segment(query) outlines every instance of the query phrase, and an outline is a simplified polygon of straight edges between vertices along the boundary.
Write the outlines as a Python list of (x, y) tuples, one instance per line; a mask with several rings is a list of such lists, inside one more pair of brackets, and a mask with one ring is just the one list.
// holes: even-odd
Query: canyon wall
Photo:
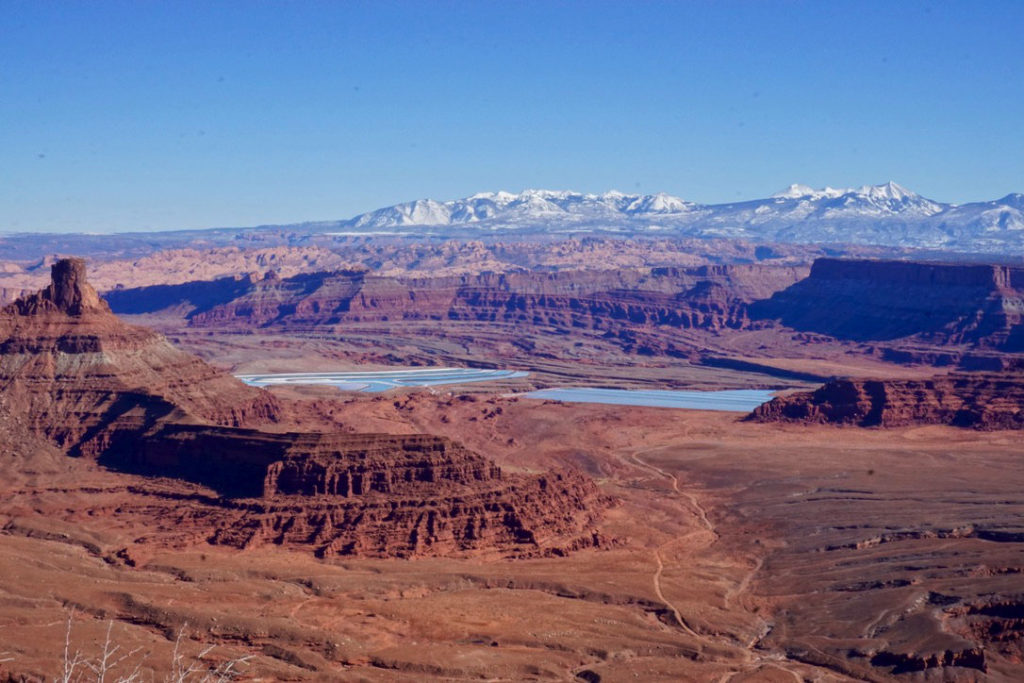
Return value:
[(360, 270), (305, 274), (283, 279), (272, 273), (260, 280), (241, 279), (222, 283), (230, 295), (218, 302), (211, 295), (197, 296), (192, 292), (209, 290), (196, 284), (175, 288), (164, 287), (114, 291), (108, 294), (115, 310), (127, 313), (148, 312), (190, 304), (189, 326), (246, 329), (264, 327), (300, 331), (349, 322), (402, 320), (474, 320), (597, 330), (631, 327), (665, 326), (706, 329), (738, 329), (750, 324), (745, 305), (794, 283), (807, 272), (804, 268), (772, 266), (702, 266), (698, 267), (510, 273), (484, 273), (473, 276), (426, 278), (381, 278)]
[(749, 418), (763, 422), (786, 422), (888, 427), (930, 424), (940, 424), (979, 429), (1024, 429), (1024, 375), (1017, 373), (975, 373), (952, 375), (923, 380), (903, 380), (875, 381), (844, 379), (832, 380), (813, 392), (801, 392), (777, 398), (757, 408)]
[(760, 320), (774, 319), (793, 329), (830, 335), (836, 338), (864, 342), (913, 337), (925, 343), (1018, 352), (1024, 351), (1024, 269), (993, 265), (965, 265), (888, 261), (819, 259), (814, 262), (809, 276), (751, 307), (751, 316)]
[(211, 536), (213, 542), (242, 548), (269, 543), (311, 548), (319, 555), (355, 553), (376, 556), (404, 556), (489, 551), (518, 554), (557, 554), (599, 542), (589, 528), (609, 502), (589, 478), (571, 470), (539, 474), (507, 474), (487, 459), (450, 440), (430, 435), (311, 433), (277, 433), (188, 425), (170, 425), (143, 440), (140, 447), (120, 454), (123, 467), (138, 472), (178, 477), (213, 487), (223, 494)]

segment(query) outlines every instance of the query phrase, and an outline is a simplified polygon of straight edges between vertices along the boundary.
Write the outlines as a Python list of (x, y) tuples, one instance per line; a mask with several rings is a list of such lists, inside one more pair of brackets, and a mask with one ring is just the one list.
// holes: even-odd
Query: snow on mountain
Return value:
[(465, 198), (440, 203), (429, 199), (399, 204), (358, 216), (347, 223), (352, 228), (391, 228), (409, 226), (450, 226), (484, 222), (499, 223), (506, 226), (559, 222), (577, 223), (595, 221), (614, 222), (631, 216), (684, 214), (696, 206), (677, 197), (662, 193), (651, 195), (630, 195), (615, 191), (599, 194), (587, 194), (575, 192), (530, 189), (517, 194), (502, 191), (481, 193)]
[(771, 198), (776, 199), (803, 199), (814, 200), (824, 198), (834, 198), (853, 191), (852, 189), (839, 189), (828, 187), (818, 190), (813, 189), (809, 186), (801, 184), (792, 184), (787, 189), (772, 195)]
[(389, 231), (462, 235), (507, 231), (549, 233), (587, 231), (708, 237), (728, 237), (774, 242), (867, 244), (1024, 254), (1024, 195), (1014, 194), (989, 202), (979, 202), (957, 206), (933, 201), (892, 182), (855, 188), (814, 188), (796, 183), (768, 198), (716, 205), (699, 205), (665, 193), (639, 195), (612, 191), (600, 194), (531, 189), (516, 193), (503, 191), (479, 193), (466, 198), (442, 202), (426, 199), (394, 205), (328, 226), (360, 232)]
[(450, 209), (447, 205), (427, 199), (400, 204), (360, 216), (352, 222), (353, 227), (362, 228), (379, 228), (418, 225), (440, 225), (449, 223), (451, 219)]
[(921, 197), (892, 181), (890, 181), (884, 184), (875, 186), (865, 185), (854, 192), (857, 194), (878, 201), (905, 201)]
[(691, 210), (694, 205), (678, 198), (664, 193), (638, 197), (629, 203), (625, 210), (630, 215), (647, 214), (683, 214)]
[(1000, 236), (1014, 234), (1024, 237), (1024, 195), (1015, 193), (994, 201), (970, 203), (951, 207), (936, 218), (945, 229), (979, 237), (984, 236), (985, 240), (999, 239)]
[(893, 182), (883, 184), (874, 186), (866, 185), (856, 189), (851, 188), (841, 189), (829, 187), (817, 190), (805, 185), (795, 184), (771, 197), (777, 204), (785, 200), (793, 200), (803, 203), (814, 203), (823, 217), (840, 217), (846, 212), (861, 215), (904, 214), (932, 215), (943, 210), (943, 205), (924, 198)]
[(928, 216), (941, 212), (945, 206), (924, 198), (891, 181), (882, 185), (866, 186), (848, 192), (832, 200), (828, 206), (834, 212), (856, 213), (863, 216), (870, 215), (883, 215), (887, 214), (907, 216), (911, 215)]

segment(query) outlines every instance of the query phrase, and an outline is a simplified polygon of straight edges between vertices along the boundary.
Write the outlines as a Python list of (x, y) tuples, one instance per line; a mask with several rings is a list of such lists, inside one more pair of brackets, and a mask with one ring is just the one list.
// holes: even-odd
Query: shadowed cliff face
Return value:
[(1019, 342), (1024, 328), (1024, 290), (1018, 289), (1024, 278), (1024, 271), (1003, 266), (819, 259), (813, 265), (809, 277), (751, 306), (751, 317), (760, 320), (776, 319), (788, 327), (855, 341), (884, 341), (913, 336), (931, 343), (968, 346), (1016, 352), (1024, 349)]
[(700, 267), (513, 273), (485, 273), (474, 276), (426, 278), (396, 278), (372, 276), (363, 271), (340, 271), (297, 275), (290, 278), (267, 277), (259, 281), (235, 280), (119, 291), (111, 294), (115, 310), (127, 313), (151, 312), (183, 305), (192, 306), (187, 318), (191, 327), (234, 329), (269, 327), (283, 331), (304, 331), (351, 322), (406, 320), (452, 320), (511, 323), (535, 327), (549, 326), (608, 332), (663, 326), (685, 329), (741, 329), (749, 324), (745, 306), (794, 282), (806, 273), (804, 268), (760, 266), (706, 266)]

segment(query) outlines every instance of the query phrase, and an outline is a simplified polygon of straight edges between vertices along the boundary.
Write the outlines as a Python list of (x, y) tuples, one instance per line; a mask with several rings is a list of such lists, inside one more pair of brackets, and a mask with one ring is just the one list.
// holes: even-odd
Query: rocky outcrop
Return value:
[(51, 265), (51, 282), (46, 288), (36, 294), (18, 300), (15, 305), (20, 315), (36, 315), (40, 313), (62, 313), (72, 316), (81, 316), (88, 313), (104, 314), (110, 312), (106, 303), (101, 300), (95, 290), (86, 281), (84, 260), (72, 258), (59, 261)]
[(1024, 662), (1024, 594), (997, 595), (991, 594), (976, 600), (966, 601), (948, 608), (944, 611), (949, 629), (967, 638), (984, 643), (989, 647), (998, 651), (1012, 661)]
[(749, 419), (765, 422), (790, 422), (888, 427), (909, 425), (940, 424), (979, 429), (1024, 429), (1024, 375), (1018, 374), (957, 374), (923, 380), (870, 380), (834, 379), (813, 392), (802, 392), (776, 398), (754, 410)]
[[(592, 481), (576, 471), (558, 471), (534, 476), (498, 476), (472, 484), (455, 485), (440, 479), (405, 487), (405, 493), (386, 494), (373, 490), (361, 496), (323, 495), (312, 497), (274, 497), (250, 508), (240, 501), (232, 501), (234, 506), (245, 507), (245, 516), (216, 530), (212, 542), (244, 548), (266, 544), (311, 548), (320, 556), (349, 555), (411, 557), (489, 552), (517, 556), (556, 555), (603, 543), (593, 526), (609, 502), (600, 494)], [(281, 465), (285, 472), (296, 469), (294, 462)], [(347, 476), (335, 465), (333, 475)]]
[(558, 553), (597, 542), (591, 526), (608, 503), (591, 480), (572, 470), (537, 475), (507, 474), (487, 459), (450, 440), (430, 435), (401, 435), (329, 433), (275, 433), (194, 425), (169, 424), (133, 448), (110, 453), (108, 461), (123, 469), (190, 480), (215, 489), (222, 494), (210, 537), (215, 543), (246, 547), (268, 543), (313, 548), (318, 555), (353, 554), (380, 556), (432, 555), (485, 550), (519, 554)]
[(995, 265), (974, 265), (887, 261), (819, 259), (814, 262), (809, 276), (751, 307), (751, 316), (763, 320), (774, 319), (796, 330), (814, 332), (853, 341), (886, 341), (910, 337), (927, 344), (1016, 352), (1024, 352), (1024, 269)]
[(961, 650), (946, 650), (927, 654), (881, 651), (873, 655), (870, 661), (873, 666), (881, 668), (888, 668), (893, 675), (915, 672), (921, 672), (932, 669), (945, 669), (951, 667), (969, 668), (984, 672), (988, 670), (986, 663), (984, 650), (980, 648), (968, 648)]

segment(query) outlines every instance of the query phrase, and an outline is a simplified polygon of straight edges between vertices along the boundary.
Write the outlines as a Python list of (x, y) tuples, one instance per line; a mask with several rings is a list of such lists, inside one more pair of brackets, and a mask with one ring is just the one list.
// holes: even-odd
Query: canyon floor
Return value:
[(255, 679), (447, 680), (884, 680), (898, 674), (947, 680), (1019, 680), (1024, 540), (1024, 484), (1018, 434), (926, 427), (883, 430), (745, 423), (738, 414), (560, 403), (443, 391), (354, 397), (340, 407), (334, 420), (362, 431), (451, 435), (512, 471), (576, 464), (620, 501), (601, 522), (604, 546), (550, 558), (512, 560), (486, 556), (404, 560), (328, 559), (276, 548), (240, 551), (184, 541), (177, 547), (149, 543), (136, 523), (145, 510), (116, 514), (144, 489), (154, 500), (162, 482), (104, 471), (95, 464), (42, 452), (29, 463), (6, 464), (0, 513), (0, 650), (23, 670), (51, 676), (61, 660), (70, 613), (72, 648), (97, 652), (110, 626), (113, 637), (146, 670), (170, 667), (176, 634), (185, 628), (180, 651), (193, 655), (214, 644), (213, 660), (251, 656), (243, 668)]

